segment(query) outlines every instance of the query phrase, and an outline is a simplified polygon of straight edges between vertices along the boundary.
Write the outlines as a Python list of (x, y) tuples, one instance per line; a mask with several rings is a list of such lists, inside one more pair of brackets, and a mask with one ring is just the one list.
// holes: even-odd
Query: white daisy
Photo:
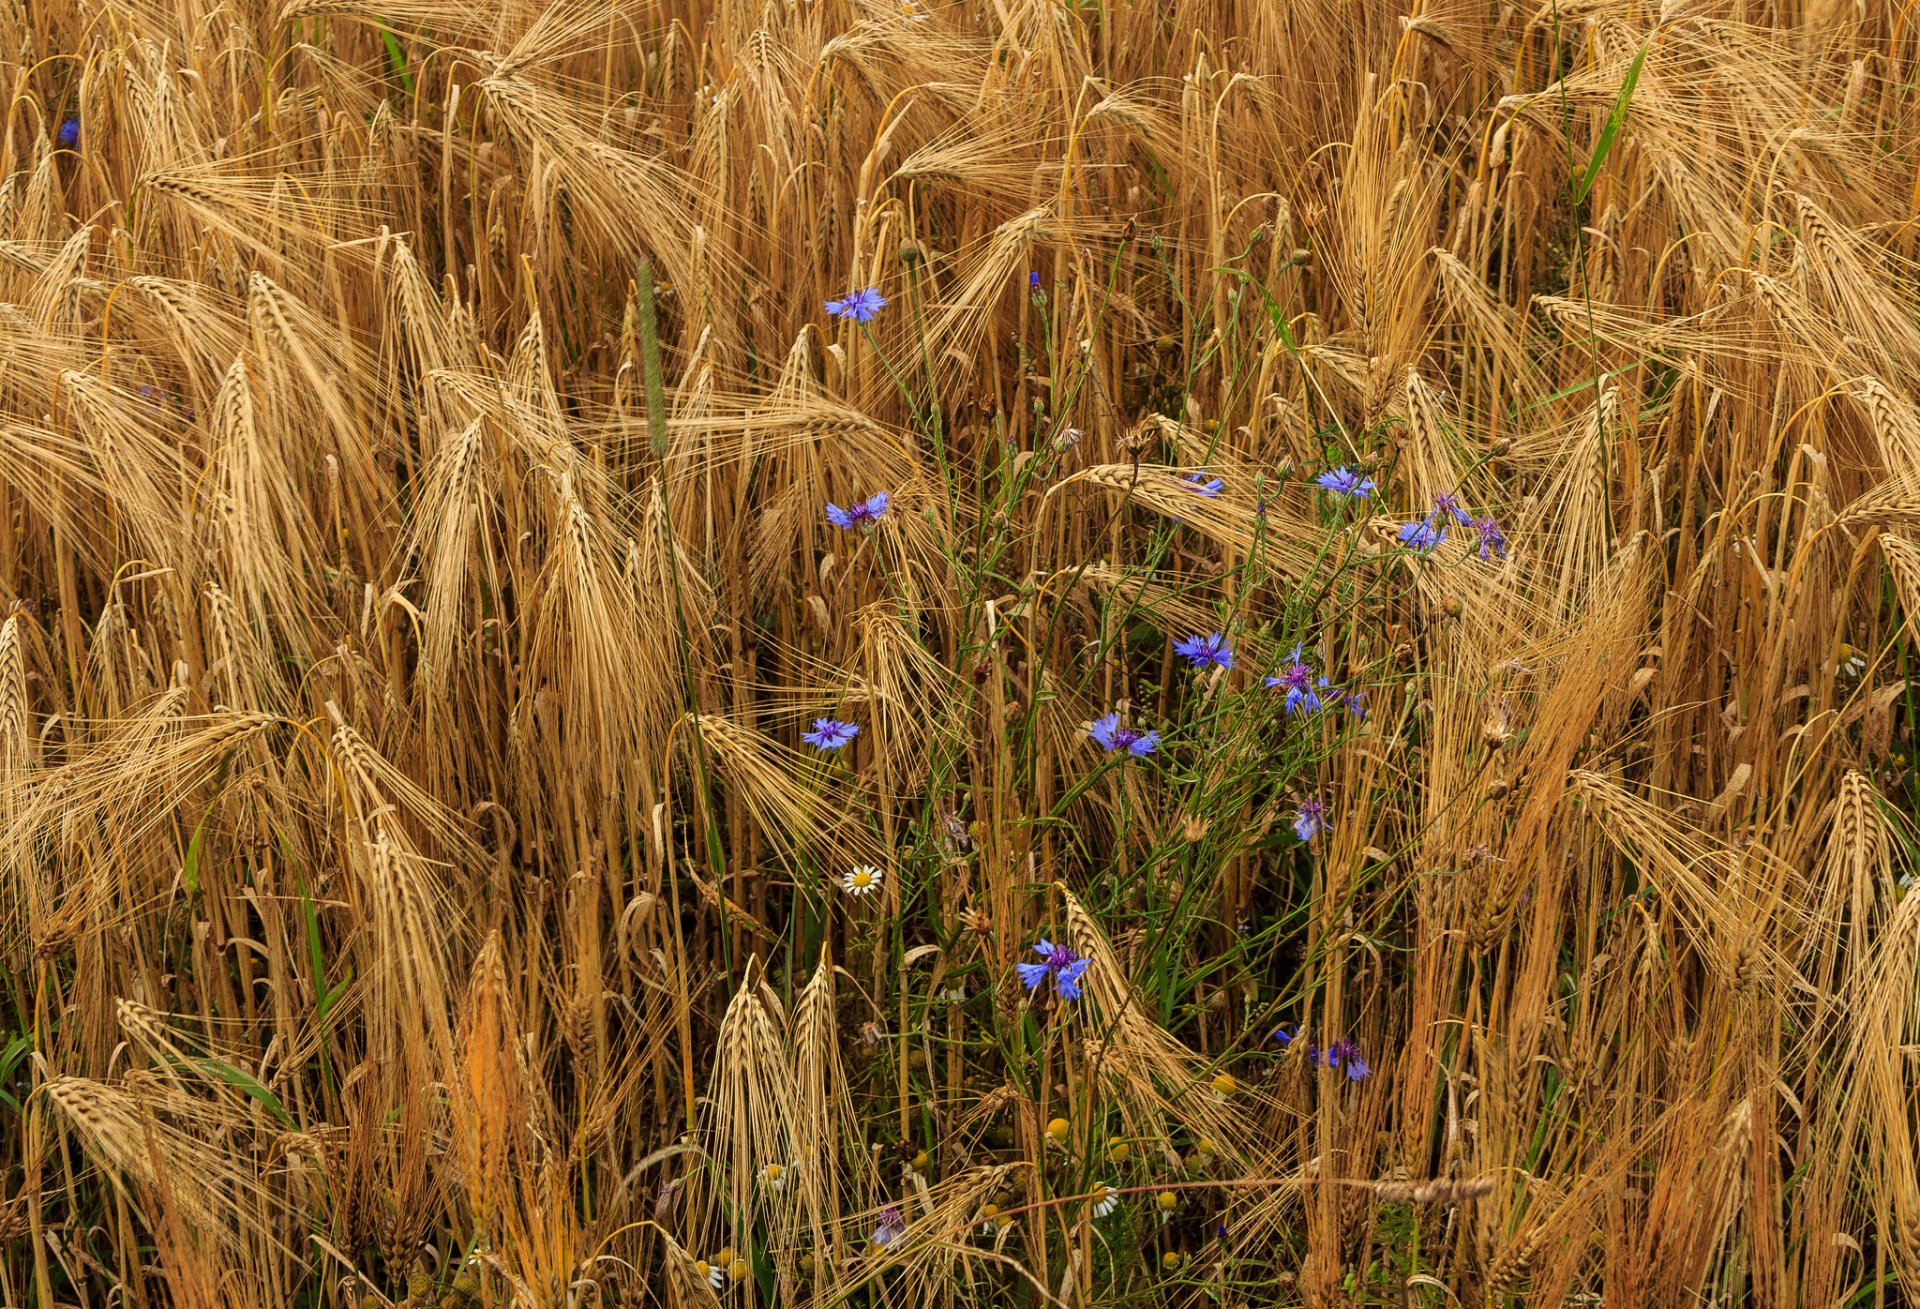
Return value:
[(1118, 1189), (1111, 1187), (1104, 1187), (1092, 1206), (1093, 1217), (1097, 1219), (1106, 1217), (1120, 1205), (1120, 1193)]
[(710, 1287), (717, 1292), (725, 1286), (725, 1273), (718, 1265), (710, 1264), (704, 1260), (694, 1260), (694, 1267), (697, 1275), (707, 1281)]
[(881, 869), (871, 865), (859, 865), (844, 875), (841, 882), (844, 891), (855, 896), (863, 896), (879, 888), (885, 877)]
[(760, 1179), (763, 1185), (776, 1194), (782, 1192), (786, 1183), (785, 1168), (779, 1163), (770, 1163), (761, 1170)]

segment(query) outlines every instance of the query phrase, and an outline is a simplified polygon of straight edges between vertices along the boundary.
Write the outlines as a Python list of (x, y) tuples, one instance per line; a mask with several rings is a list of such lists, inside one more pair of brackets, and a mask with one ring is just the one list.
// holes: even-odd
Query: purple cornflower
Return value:
[[(1303, 708), (1310, 713), (1319, 710), (1323, 704), (1318, 690), (1330, 686), (1325, 676), (1315, 678), (1310, 666), (1302, 660), (1301, 646), (1297, 643), (1290, 657), (1292, 661), (1276, 675), (1267, 676), (1264, 681), (1268, 688), (1286, 688), (1285, 712), (1290, 715)], [(1341, 693), (1336, 690), (1330, 693), (1336, 697)]]
[(1207, 479), (1205, 467), (1181, 480), (1183, 485), (1194, 492), (1206, 498), (1215, 498), (1224, 487), (1224, 479), (1217, 477)]
[(1356, 716), (1363, 719), (1367, 718), (1367, 711), (1364, 705), (1366, 690), (1356, 691), (1336, 691), (1337, 698)]
[(825, 505), (825, 516), (829, 523), (844, 530), (850, 530), (857, 526), (874, 523), (888, 512), (890, 501), (889, 492), (881, 491), (847, 508), (843, 508), (831, 502)]
[(871, 322), (882, 308), (889, 303), (876, 286), (851, 292), (843, 298), (825, 302), (826, 311), (831, 316), (851, 319), (862, 324)]
[(1436, 521), (1435, 516), (1429, 515), (1425, 520), (1404, 522), (1399, 530), (1398, 539), (1417, 553), (1425, 553), (1435, 548), (1445, 540), (1448, 529), (1445, 523)]
[(57, 130), (56, 140), (59, 148), (71, 150), (77, 147), (80, 134), (80, 120), (76, 117), (69, 117), (61, 122)]
[(1344, 1070), (1349, 1080), (1356, 1081), (1364, 1080), (1372, 1071), (1355, 1042), (1343, 1038), (1330, 1043), (1325, 1052), (1325, 1063), (1328, 1068)]
[(1309, 797), (1301, 802), (1293, 824), (1293, 829), (1301, 841), (1308, 842), (1321, 832), (1327, 830), (1326, 811), (1324, 803), (1317, 797)]
[(1043, 938), (1033, 948), (1043, 961), (1038, 963), (1020, 963), (1016, 967), (1022, 982), (1028, 990), (1038, 989), (1050, 976), (1054, 979), (1056, 995), (1063, 1000), (1078, 1000), (1081, 996), (1081, 980), (1091, 962), (1064, 944), (1057, 944)]
[(1377, 488), (1376, 482), (1370, 478), (1362, 479), (1359, 474), (1343, 465), (1322, 473), (1315, 480), (1316, 484), (1328, 490), (1344, 496), (1365, 499)]
[(1221, 633), (1217, 631), (1204, 636), (1192, 636), (1177, 643), (1174, 648), (1176, 653), (1185, 658), (1192, 667), (1198, 669), (1214, 665), (1228, 670), (1235, 666), (1234, 652)]
[(1092, 722), (1087, 735), (1109, 752), (1125, 749), (1133, 757), (1143, 757), (1155, 750), (1159, 742), (1158, 731), (1142, 732), (1131, 727), (1120, 725), (1118, 713), (1110, 713)]
[(1434, 514), (1452, 517), (1460, 526), (1471, 526), (1474, 521), (1471, 515), (1460, 503), (1453, 492), (1440, 492), (1434, 496), (1432, 501)]
[(874, 1245), (884, 1248), (889, 1246), (905, 1234), (906, 1227), (902, 1214), (897, 1207), (889, 1206), (882, 1210), (880, 1222), (871, 1234), (871, 1240)]
[(838, 750), (852, 741), (861, 730), (859, 725), (830, 718), (822, 717), (814, 720), (811, 730), (803, 735), (802, 741), (822, 751)]
[(1474, 520), (1472, 525), (1479, 535), (1478, 557), (1482, 560), (1488, 560), (1491, 553), (1496, 553), (1503, 559), (1508, 556), (1508, 541), (1496, 520), (1492, 516)]

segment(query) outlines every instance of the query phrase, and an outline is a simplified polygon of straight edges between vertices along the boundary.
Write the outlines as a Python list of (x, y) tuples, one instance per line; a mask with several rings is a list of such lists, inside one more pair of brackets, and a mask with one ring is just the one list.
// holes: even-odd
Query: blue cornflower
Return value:
[(843, 298), (824, 302), (828, 314), (835, 317), (852, 319), (860, 323), (869, 323), (876, 317), (879, 311), (889, 303), (876, 286), (851, 292)]
[(1400, 541), (1418, 553), (1425, 553), (1435, 548), (1445, 540), (1448, 530), (1447, 526), (1430, 515), (1425, 520), (1404, 522), (1399, 530), (1398, 537)]
[(1300, 803), (1292, 828), (1301, 841), (1308, 842), (1328, 828), (1325, 804), (1318, 797), (1310, 797)]
[(905, 1234), (906, 1226), (900, 1210), (892, 1205), (882, 1210), (880, 1222), (873, 1231), (870, 1239), (874, 1245), (884, 1248), (892, 1244)]
[(858, 735), (861, 729), (859, 725), (830, 718), (823, 717), (814, 719), (812, 730), (803, 735), (802, 741), (822, 751), (837, 750), (849, 743)]
[(1207, 479), (1205, 467), (1181, 480), (1183, 485), (1194, 492), (1206, 498), (1215, 498), (1224, 487), (1224, 480), (1218, 477)]
[(1332, 1069), (1344, 1070), (1349, 1080), (1360, 1081), (1371, 1075), (1372, 1071), (1355, 1042), (1343, 1038), (1331, 1042), (1324, 1053), (1325, 1065)]
[(1460, 503), (1456, 496), (1451, 492), (1441, 492), (1432, 497), (1433, 510), (1436, 515), (1451, 516), (1460, 526), (1471, 526), (1474, 521), (1471, 515)]
[(1340, 691), (1336, 692), (1338, 699), (1357, 717), (1364, 719), (1368, 716), (1364, 703), (1366, 693), (1365, 689), (1357, 691)]
[(1295, 1038), (1296, 1034), (1291, 1028), (1291, 1024), (1282, 1024), (1270, 1033), (1270, 1038), (1278, 1042), (1283, 1046), (1290, 1045)]
[(1142, 731), (1120, 724), (1118, 714), (1111, 712), (1090, 724), (1088, 735), (1108, 752), (1125, 749), (1133, 757), (1143, 757), (1155, 750), (1159, 742), (1158, 731)]
[(56, 140), (59, 148), (71, 150), (77, 147), (80, 134), (80, 120), (76, 117), (69, 117), (61, 122), (57, 130)]
[(1030, 271), (1029, 276), (1029, 285), (1030, 291), (1036, 293), (1040, 292), (1042, 288), (1041, 277), (1037, 271)]
[[(1302, 709), (1311, 714), (1323, 706), (1319, 690), (1330, 685), (1324, 676), (1315, 678), (1310, 666), (1303, 661), (1301, 646), (1297, 643), (1290, 657), (1292, 661), (1276, 675), (1267, 676), (1264, 681), (1268, 688), (1286, 688), (1285, 712), (1290, 715)], [(1330, 693), (1337, 697), (1340, 693), (1336, 690)]]
[(1234, 652), (1221, 633), (1216, 631), (1205, 636), (1191, 636), (1177, 643), (1174, 648), (1176, 653), (1185, 658), (1192, 667), (1197, 669), (1212, 666), (1230, 669), (1236, 665)]
[(1078, 1000), (1081, 996), (1081, 980), (1091, 962), (1064, 944), (1057, 944), (1043, 938), (1032, 947), (1042, 958), (1042, 962), (1016, 964), (1022, 982), (1028, 990), (1038, 989), (1050, 976), (1054, 979), (1055, 990), (1058, 997), (1065, 1000)]
[(1496, 520), (1489, 516), (1473, 521), (1472, 525), (1479, 535), (1478, 557), (1483, 560), (1489, 559), (1490, 553), (1497, 553), (1502, 559), (1508, 556), (1508, 541)]
[(1334, 469), (1324, 472), (1315, 479), (1316, 484), (1328, 490), (1344, 496), (1365, 499), (1378, 487), (1372, 478), (1362, 479), (1357, 473), (1343, 465)]
[(829, 523), (844, 530), (875, 522), (889, 511), (890, 497), (888, 492), (880, 491), (848, 508), (843, 508), (831, 502), (825, 505), (825, 515)]

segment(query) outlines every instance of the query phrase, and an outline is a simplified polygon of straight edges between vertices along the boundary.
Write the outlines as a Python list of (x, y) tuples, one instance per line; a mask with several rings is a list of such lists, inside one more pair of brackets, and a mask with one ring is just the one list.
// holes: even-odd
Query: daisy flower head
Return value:
[(1426, 519), (1402, 523), (1398, 533), (1399, 541), (1418, 553), (1427, 553), (1445, 541), (1448, 530), (1447, 526), (1430, 515)]
[(846, 508), (829, 501), (825, 507), (825, 517), (832, 526), (845, 530), (874, 524), (889, 511), (890, 495), (885, 491), (880, 491)]
[(1058, 944), (1043, 938), (1033, 947), (1042, 962), (1017, 964), (1017, 970), (1022, 982), (1028, 990), (1035, 990), (1052, 978), (1056, 995), (1063, 1000), (1078, 1000), (1082, 995), (1081, 981), (1091, 962), (1064, 944)]
[(871, 1234), (870, 1238), (873, 1244), (883, 1249), (892, 1245), (904, 1235), (906, 1230), (903, 1218), (898, 1208), (889, 1205), (882, 1212), (880, 1221)]
[(75, 149), (78, 145), (80, 133), (80, 120), (76, 117), (69, 117), (62, 121), (57, 130), (56, 140), (60, 148), (70, 150)]
[(1191, 636), (1175, 644), (1175, 652), (1185, 658), (1191, 667), (1199, 669), (1215, 666), (1228, 670), (1235, 666), (1235, 656), (1231, 647), (1220, 632), (1216, 631), (1203, 636)]
[(884, 873), (877, 866), (862, 864), (851, 869), (843, 875), (841, 881), (842, 889), (847, 893), (857, 897), (869, 894), (879, 889), (884, 879)]
[(696, 1275), (703, 1280), (716, 1292), (724, 1288), (725, 1274), (722, 1268), (705, 1260), (696, 1259), (693, 1264)]
[(1316, 679), (1310, 666), (1303, 660), (1301, 646), (1296, 644), (1290, 657), (1290, 662), (1276, 675), (1269, 675), (1263, 680), (1269, 689), (1286, 688), (1284, 708), (1288, 716), (1300, 711), (1311, 713), (1323, 707), (1319, 691), (1329, 686), (1328, 680), (1323, 676)]
[(1479, 537), (1478, 556), (1481, 560), (1488, 560), (1491, 554), (1496, 554), (1503, 559), (1507, 558), (1509, 543), (1498, 523), (1492, 516), (1473, 520), (1472, 525)]
[(770, 1191), (776, 1194), (783, 1192), (786, 1182), (786, 1170), (783, 1165), (776, 1163), (769, 1163), (761, 1169), (760, 1178), (763, 1185)]
[(1315, 480), (1316, 484), (1327, 490), (1346, 497), (1365, 499), (1378, 488), (1376, 482), (1370, 478), (1361, 478), (1359, 474), (1343, 465), (1319, 474)]
[(1180, 484), (1197, 494), (1207, 498), (1216, 498), (1224, 486), (1224, 480), (1218, 477), (1208, 478), (1204, 467), (1180, 480)]
[(870, 323), (889, 302), (880, 292), (878, 287), (870, 287), (854, 291), (841, 298), (824, 302), (828, 315), (861, 323)]
[(812, 729), (803, 735), (802, 741), (822, 751), (831, 751), (840, 749), (852, 741), (861, 730), (859, 725), (827, 717), (813, 720)]
[(1108, 752), (1123, 750), (1133, 757), (1139, 758), (1151, 753), (1158, 747), (1159, 735), (1157, 731), (1142, 732), (1134, 728), (1121, 725), (1118, 714), (1111, 712), (1090, 724), (1088, 736)]
[(1001, 1208), (998, 1204), (989, 1203), (984, 1205), (980, 1213), (981, 1222), (979, 1230), (983, 1235), (993, 1235), (998, 1231), (1001, 1225)]
[(1096, 1219), (1104, 1218), (1116, 1210), (1120, 1204), (1121, 1193), (1115, 1187), (1103, 1186), (1091, 1207), (1092, 1216)]
[(1325, 805), (1318, 797), (1310, 797), (1300, 803), (1292, 828), (1301, 841), (1309, 842), (1317, 835), (1327, 829), (1327, 817)]
[(1433, 511), (1434, 515), (1450, 517), (1461, 526), (1473, 526), (1474, 520), (1452, 491), (1444, 491), (1434, 495), (1432, 499)]

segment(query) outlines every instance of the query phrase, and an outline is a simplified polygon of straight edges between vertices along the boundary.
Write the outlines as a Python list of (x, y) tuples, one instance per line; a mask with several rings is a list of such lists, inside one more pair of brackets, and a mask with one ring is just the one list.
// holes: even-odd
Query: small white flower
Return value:
[(967, 996), (965, 988), (956, 986), (943, 989), (939, 997), (950, 1004), (960, 1004), (966, 1002)]
[(770, 1163), (761, 1170), (760, 1177), (762, 1184), (769, 1190), (777, 1194), (782, 1192), (786, 1183), (786, 1171), (782, 1165), (777, 1163)]
[(841, 882), (844, 891), (855, 896), (863, 896), (879, 888), (885, 877), (881, 869), (871, 865), (859, 865), (844, 875)]
[(694, 1265), (696, 1274), (705, 1279), (713, 1290), (718, 1291), (724, 1288), (725, 1282), (725, 1273), (721, 1268), (704, 1260), (695, 1260)]
[(1120, 1192), (1114, 1187), (1104, 1187), (1092, 1206), (1092, 1213), (1094, 1218), (1098, 1219), (1106, 1217), (1118, 1207), (1120, 1202)]

